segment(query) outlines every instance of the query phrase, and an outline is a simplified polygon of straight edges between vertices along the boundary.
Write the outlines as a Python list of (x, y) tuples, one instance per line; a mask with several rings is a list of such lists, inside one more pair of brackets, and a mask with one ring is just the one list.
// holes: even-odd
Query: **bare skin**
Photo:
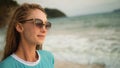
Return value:
[[(16, 26), (16, 30), (20, 33), (21, 39), (19, 43), (19, 45), (17, 51), (15, 53), (18, 57), (26, 61), (33, 62), (37, 61), (38, 57), (38, 54), (36, 52), (36, 45), (38, 44), (42, 44), (46, 35), (47, 31), (47, 29), (45, 27), (41, 28), (36, 27), (33, 22), (27, 22), (23, 24), (17, 24)], [(41, 12), (43, 11), (36, 9), (35, 10), (31, 10), (31, 12), (30, 17), (29, 15), (27, 19), (35, 18), (40, 19), (42, 20), (45, 25), (47, 23), (45, 23), (47, 20), (45, 13)]]

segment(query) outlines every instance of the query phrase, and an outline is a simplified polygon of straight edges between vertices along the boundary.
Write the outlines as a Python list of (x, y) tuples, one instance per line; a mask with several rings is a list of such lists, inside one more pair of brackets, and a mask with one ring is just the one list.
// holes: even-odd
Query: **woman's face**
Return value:
[(26, 20), (32, 19), (34, 20), (26, 21), (23, 25), (23, 32), (21, 34), (21, 38), (22, 36), (21, 41), (22, 39), (31, 44), (42, 44), (45, 38), (47, 31), (48, 30), (44, 27), (46, 26), (40, 27), (34, 23), (38, 23), (34, 21), (36, 20), (36, 19), (40, 21), (41, 19), (41, 23), (46, 25), (47, 20), (46, 15), (45, 13), (38, 9), (33, 10), (31, 11), (29, 16), (28, 16)]

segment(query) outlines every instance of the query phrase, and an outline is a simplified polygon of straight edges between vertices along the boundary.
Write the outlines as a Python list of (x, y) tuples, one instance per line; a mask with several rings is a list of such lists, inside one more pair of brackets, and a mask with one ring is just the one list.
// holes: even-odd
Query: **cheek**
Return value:
[(28, 26), (25, 28), (24, 29), (24, 33), (29, 35), (33, 35), (35, 31), (34, 30), (32, 27)]
[(35, 36), (35, 32), (31, 30), (28, 30), (24, 32), (24, 36), (25, 35), (29, 37), (34, 37)]
[(26, 40), (30, 42), (34, 42), (36, 34), (34, 30), (35, 29), (29, 28), (25, 28), (24, 33), (23, 31), (23, 35), (25, 39)]

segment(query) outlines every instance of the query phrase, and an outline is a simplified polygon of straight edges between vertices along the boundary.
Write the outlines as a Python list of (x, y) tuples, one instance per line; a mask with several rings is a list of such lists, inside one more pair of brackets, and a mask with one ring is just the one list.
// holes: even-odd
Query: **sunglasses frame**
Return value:
[[(27, 21), (33, 21), (33, 22), (37, 27), (42, 28), (43, 28), (44, 25), (46, 29), (50, 29), (51, 27), (51, 23), (50, 22), (46, 22), (46, 24), (43, 24), (43, 21), (41, 19), (33, 18), (31, 19), (29, 19), (20, 21), (21, 23), (25, 23)], [(37, 23), (37, 21), (41, 21), (41, 23)]]

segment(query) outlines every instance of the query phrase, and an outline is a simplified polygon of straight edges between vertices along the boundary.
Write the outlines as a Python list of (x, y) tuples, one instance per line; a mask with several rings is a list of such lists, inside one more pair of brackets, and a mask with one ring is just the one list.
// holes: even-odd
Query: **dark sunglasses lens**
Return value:
[(41, 20), (37, 19), (35, 21), (36, 26), (42, 28), (44, 24), (43, 23)]
[(36, 19), (35, 22), (36, 26), (42, 28), (43, 28), (44, 25), (46, 28), (47, 29), (51, 28), (51, 24), (52, 23), (48, 22), (45, 24), (43, 24), (42, 20)]
[(46, 27), (47, 29), (51, 28), (51, 23), (49, 22), (47, 22)]

